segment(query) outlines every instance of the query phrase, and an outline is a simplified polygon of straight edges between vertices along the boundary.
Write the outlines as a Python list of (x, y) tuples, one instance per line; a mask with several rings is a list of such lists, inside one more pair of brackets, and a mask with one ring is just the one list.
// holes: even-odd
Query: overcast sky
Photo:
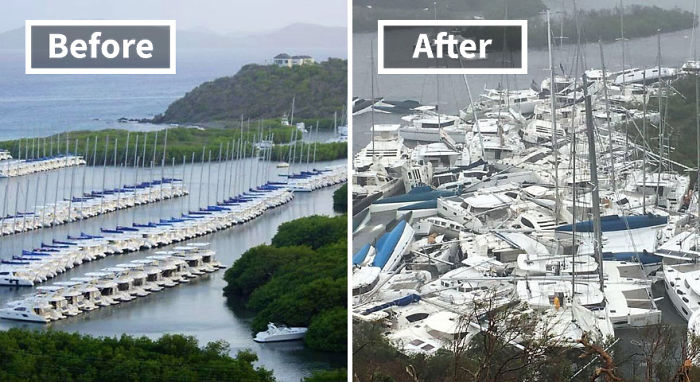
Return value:
[(0, 13), (0, 32), (24, 26), (25, 19), (176, 19), (178, 29), (191, 29), (204, 28), (221, 33), (232, 33), (236, 32), (253, 33), (278, 29), (293, 23), (310, 23), (331, 26), (347, 26), (347, 6), (345, 0), (98, 0), (3, 0)]

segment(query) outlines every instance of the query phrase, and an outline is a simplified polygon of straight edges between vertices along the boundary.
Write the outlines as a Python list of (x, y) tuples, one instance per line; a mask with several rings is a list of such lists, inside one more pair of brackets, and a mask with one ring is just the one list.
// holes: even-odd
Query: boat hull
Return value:
[(306, 333), (302, 332), (303, 333), (286, 334), (280, 335), (276, 335), (265, 337), (260, 337), (256, 336), (254, 339), (255, 342), (262, 343), (281, 342), (301, 340), (303, 339)]

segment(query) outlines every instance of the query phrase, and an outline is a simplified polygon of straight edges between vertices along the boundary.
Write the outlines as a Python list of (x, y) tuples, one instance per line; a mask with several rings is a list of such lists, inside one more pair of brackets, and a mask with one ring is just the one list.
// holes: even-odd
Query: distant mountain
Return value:
[(24, 27), (14, 29), (0, 33), (0, 49), (19, 49), (24, 48), (24, 34), (25, 32)]
[[(319, 60), (329, 57), (347, 57), (347, 42), (346, 29), (342, 27), (333, 27), (311, 24), (295, 23), (274, 31), (247, 35), (238, 34), (234, 35), (223, 35), (201, 28), (177, 31), (177, 49), (182, 51), (215, 50), (230, 50), (242, 54), (249, 52), (254, 53), (254, 56), (273, 56), (278, 53), (284, 52), (294, 55), (306, 54), (314, 57)], [(24, 47), (24, 27), (14, 29), (0, 33), (0, 49), (20, 49)]]
[[(332, 27), (310, 24), (304, 24), (299, 23), (292, 24), (276, 31), (250, 37), (257, 38), (264, 46), (275, 46), (282, 50), (303, 49), (307, 48), (318, 49), (346, 49), (347, 43), (347, 29), (343, 27)], [(335, 57), (345, 56), (345, 54), (337, 54)]]
[(340, 112), (345, 105), (347, 88), (347, 60), (332, 59), (313, 65), (296, 66), (291, 68), (272, 65), (247, 64), (234, 76), (220, 78), (201, 84), (170, 105), (164, 113), (155, 117), (153, 123), (195, 123), (226, 120), (269, 118), (276, 118), (290, 111), (293, 97), (295, 100), (294, 118), (328, 118), (336, 111)]

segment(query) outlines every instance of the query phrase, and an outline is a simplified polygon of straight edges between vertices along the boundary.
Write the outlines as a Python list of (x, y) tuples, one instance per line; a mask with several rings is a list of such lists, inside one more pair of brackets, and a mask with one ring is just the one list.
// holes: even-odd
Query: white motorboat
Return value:
[(464, 143), (466, 133), (472, 130), (470, 126), (461, 121), (459, 117), (426, 112), (426, 113), (410, 115), (401, 118), (408, 124), (399, 128), (399, 133), (404, 140), (422, 142), (440, 142), (445, 134), (450, 137), (457, 143)]
[(266, 331), (257, 333), (253, 340), (260, 343), (300, 340), (303, 339), (308, 329), (303, 327), (288, 327), (280, 325), (276, 325), (272, 323), (268, 323), (268, 327)]
[(14, 320), (27, 321), (45, 323), (51, 322), (51, 315), (50, 311), (53, 309), (47, 301), (39, 300), (26, 300), (14, 306), (0, 309), (0, 318)]

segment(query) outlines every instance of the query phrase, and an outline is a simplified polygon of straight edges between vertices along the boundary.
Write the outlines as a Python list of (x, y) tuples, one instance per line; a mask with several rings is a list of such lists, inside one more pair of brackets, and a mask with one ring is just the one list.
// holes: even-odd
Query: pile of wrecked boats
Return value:
[(353, 164), (353, 223), (355, 247), (352, 262), (353, 320), (380, 322), (388, 339), (405, 353), (433, 354), (488, 329), (489, 312), (507, 310), (512, 317), (526, 315), (537, 323), (537, 334), (550, 333), (558, 346), (576, 347), (583, 333), (601, 344), (615, 335), (615, 329), (651, 325), (663, 320), (651, 287), (656, 280), (663, 280), (668, 298), (693, 331), (700, 333), (700, 233), (698, 225), (698, 195), (692, 188), (687, 167), (668, 158), (668, 146), (656, 151), (635, 133), (653, 125), (656, 131), (665, 122), (658, 113), (648, 112), (646, 105), (657, 103), (670, 92), (669, 79), (685, 74), (669, 67), (608, 72), (588, 69), (583, 76), (550, 76), (535, 90), (490, 89), (457, 117), (422, 108), (403, 118), (403, 123), (372, 126), (372, 141), (355, 156)]

